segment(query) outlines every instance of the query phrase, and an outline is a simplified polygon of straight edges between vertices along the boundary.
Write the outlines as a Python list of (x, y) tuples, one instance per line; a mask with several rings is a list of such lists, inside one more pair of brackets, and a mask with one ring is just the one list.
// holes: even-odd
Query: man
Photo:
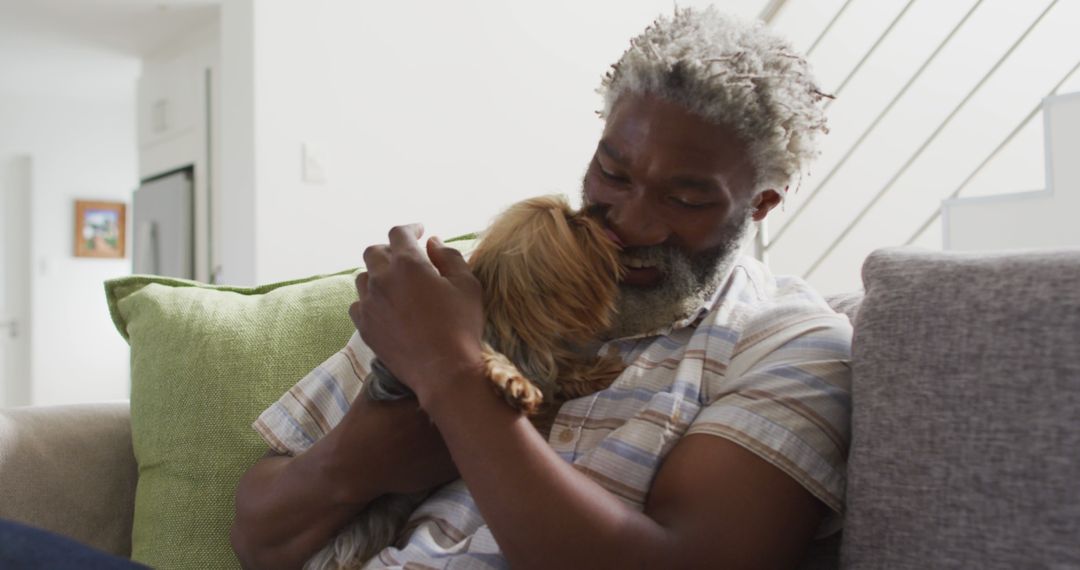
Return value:
[[(351, 314), (363, 341), (354, 362), (323, 365), (263, 414), (255, 426), (275, 450), (250, 469), (238, 487), (233, 543), (242, 562), (252, 568), (297, 567), (327, 543), (363, 506), (384, 493), (417, 491), (446, 483), (414, 513), (402, 544), (384, 551), (366, 567), (529, 568), (776, 568), (796, 566), (812, 538), (835, 530), (843, 507), (844, 463), (848, 437), (850, 325), (799, 279), (773, 277), (760, 263), (737, 256), (748, 226), (780, 203), (782, 191), (814, 155), (813, 136), (825, 128), (817, 90), (802, 59), (763, 29), (727, 19), (712, 10), (678, 10), (672, 19), (660, 19), (637, 38), (603, 82), (605, 128), (583, 182), (583, 201), (602, 211), (612, 235), (621, 244), (627, 274), (621, 289), (619, 322), (608, 345), (620, 350), (629, 367), (608, 390), (564, 404), (547, 440), (489, 389), (479, 363), (482, 316), (479, 286), (461, 255), (432, 238), (421, 251), (419, 225), (391, 229), (389, 245), (367, 248)], [(361, 397), (347, 404), (373, 351), (417, 394), (418, 401), (374, 404)]]

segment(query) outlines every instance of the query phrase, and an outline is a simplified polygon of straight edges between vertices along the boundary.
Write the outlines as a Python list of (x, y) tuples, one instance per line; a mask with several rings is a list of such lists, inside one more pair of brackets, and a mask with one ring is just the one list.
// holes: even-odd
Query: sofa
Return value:
[[(863, 266), (864, 290), (828, 298), (835, 309), (848, 315), (854, 324), (852, 441), (849, 452), (846, 523), (842, 533), (815, 543), (807, 555), (804, 568), (1080, 568), (1080, 249), (989, 254), (962, 254), (888, 248), (871, 254)], [(137, 478), (128, 405), (124, 402), (0, 410), (0, 516), (58, 532), (122, 557), (130, 555), (132, 514)]]

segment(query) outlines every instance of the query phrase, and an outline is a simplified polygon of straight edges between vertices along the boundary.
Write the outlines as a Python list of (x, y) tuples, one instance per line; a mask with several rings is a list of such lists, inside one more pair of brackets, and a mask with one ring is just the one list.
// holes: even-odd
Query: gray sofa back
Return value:
[(996, 255), (945, 254), (892, 249), (874, 252), (863, 265), (865, 296), (858, 313), (853, 344), (853, 441), (849, 456), (846, 523), (841, 553), (842, 567), (862, 569), (949, 568), (1080, 568), (1080, 250)]

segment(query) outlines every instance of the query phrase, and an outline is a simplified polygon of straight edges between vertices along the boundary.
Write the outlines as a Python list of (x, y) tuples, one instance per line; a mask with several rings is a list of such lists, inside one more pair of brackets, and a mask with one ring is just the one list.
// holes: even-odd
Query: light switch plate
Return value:
[(155, 101), (152, 106), (152, 110), (151, 128), (153, 133), (158, 134), (166, 132), (169, 128), (169, 101), (163, 98)]
[(317, 184), (321, 185), (326, 183), (326, 175), (323, 155), (320, 150), (319, 145), (308, 142), (302, 143), (302, 181), (309, 184)]

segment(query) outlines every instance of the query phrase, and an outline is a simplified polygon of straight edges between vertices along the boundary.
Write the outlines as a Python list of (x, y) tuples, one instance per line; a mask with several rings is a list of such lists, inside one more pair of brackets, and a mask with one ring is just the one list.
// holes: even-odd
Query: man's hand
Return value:
[(423, 406), (457, 378), (474, 376), (481, 368), (481, 339), (484, 326), (481, 287), (461, 254), (435, 238), (427, 241), (427, 256), (417, 243), (424, 231), (420, 224), (394, 227), (389, 233), (390, 245), (369, 246), (363, 253), (367, 271), (358, 276), (356, 283), (359, 300), (350, 307), (350, 316), (364, 341), (396, 376), (416, 393)]

